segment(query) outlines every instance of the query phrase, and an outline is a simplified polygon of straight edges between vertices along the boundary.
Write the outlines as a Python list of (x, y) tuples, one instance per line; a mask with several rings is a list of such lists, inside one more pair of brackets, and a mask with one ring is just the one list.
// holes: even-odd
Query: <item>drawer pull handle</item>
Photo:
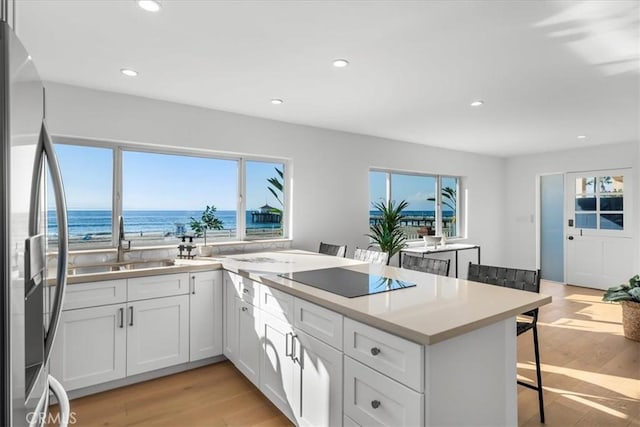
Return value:
[(246, 312), (248, 309), (247, 307), (242, 307), (241, 310)]
[(250, 291), (246, 288), (244, 288), (243, 291), (243, 293), (248, 294), (249, 292)]
[(376, 347), (372, 347), (370, 351), (373, 356), (374, 356), (378, 355), (381, 351), (380, 349)]
[(371, 402), (371, 406), (375, 409), (377, 409), (381, 404), (382, 403), (378, 400), (374, 400)]

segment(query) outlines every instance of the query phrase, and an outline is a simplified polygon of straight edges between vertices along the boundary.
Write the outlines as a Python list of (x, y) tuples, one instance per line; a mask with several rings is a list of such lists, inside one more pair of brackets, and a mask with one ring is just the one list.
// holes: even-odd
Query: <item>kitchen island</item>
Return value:
[[(516, 315), (551, 302), (548, 296), (386, 266), (366, 264), (352, 260), (299, 251), (284, 251), (229, 256), (221, 259), (225, 270), (225, 355), (288, 416), (300, 425), (517, 425), (516, 361)], [(353, 298), (348, 298), (281, 276), (306, 270), (328, 271), (337, 267), (416, 286)], [(257, 351), (258, 357), (247, 357), (251, 350)]]

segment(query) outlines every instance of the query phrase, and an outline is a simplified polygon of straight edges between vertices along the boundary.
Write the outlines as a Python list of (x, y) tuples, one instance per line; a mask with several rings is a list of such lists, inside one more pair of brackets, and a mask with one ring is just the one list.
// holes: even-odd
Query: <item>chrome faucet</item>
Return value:
[[(119, 233), (117, 251), (117, 262), (124, 262), (124, 253), (131, 249), (131, 240), (125, 240), (124, 224), (122, 216), (119, 216)], [(125, 248), (124, 243), (128, 243)]]

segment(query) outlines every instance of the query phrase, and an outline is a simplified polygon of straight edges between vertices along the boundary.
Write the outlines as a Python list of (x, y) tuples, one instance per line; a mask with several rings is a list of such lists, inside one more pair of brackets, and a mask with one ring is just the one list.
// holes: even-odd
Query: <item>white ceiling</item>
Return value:
[[(162, 11), (155, 13), (144, 12), (133, 0), (105, 1), (17, 0), (16, 29), (45, 80), (184, 103), (294, 123), (316, 126), (492, 155), (505, 156), (619, 142), (640, 142), (640, 2), (636, 1), (294, 1), (161, 1)], [(140, 71), (138, 78), (126, 78), (118, 71), (125, 66)], [(352, 64), (344, 69), (333, 68), (331, 60), (346, 57)], [(473, 99), (484, 99), (485, 105), (477, 109), (468, 106)], [(270, 105), (270, 98), (283, 98), (284, 105)]]

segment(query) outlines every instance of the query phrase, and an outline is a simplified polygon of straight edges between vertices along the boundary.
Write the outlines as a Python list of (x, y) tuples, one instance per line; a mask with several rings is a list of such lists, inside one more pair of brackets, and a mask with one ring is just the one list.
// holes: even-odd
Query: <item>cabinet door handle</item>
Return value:
[(378, 347), (372, 347), (370, 351), (373, 356), (377, 356), (381, 351)]
[(133, 306), (130, 306), (129, 309), (130, 319), (129, 326), (133, 326), (134, 324)]
[(248, 309), (246, 306), (244, 306), (240, 309), (245, 312), (249, 310)]
[(196, 293), (196, 276), (192, 276), (192, 294), (195, 295)]
[(243, 293), (248, 294), (249, 292), (250, 291), (246, 288), (243, 288)]
[(382, 403), (378, 400), (374, 400), (371, 402), (371, 406), (375, 409), (377, 409), (381, 404)]
[(119, 308), (119, 326), (120, 328), (124, 328), (124, 308), (120, 307), (122, 308)]
[(294, 362), (298, 360), (297, 356), (296, 355), (296, 347), (297, 349), (296, 343), (297, 335), (292, 334), (291, 339), (292, 345), (291, 358)]
[(289, 339), (293, 334), (290, 332), (288, 332), (285, 336), (285, 357), (292, 357), (293, 352), (290, 353), (289, 350)]

